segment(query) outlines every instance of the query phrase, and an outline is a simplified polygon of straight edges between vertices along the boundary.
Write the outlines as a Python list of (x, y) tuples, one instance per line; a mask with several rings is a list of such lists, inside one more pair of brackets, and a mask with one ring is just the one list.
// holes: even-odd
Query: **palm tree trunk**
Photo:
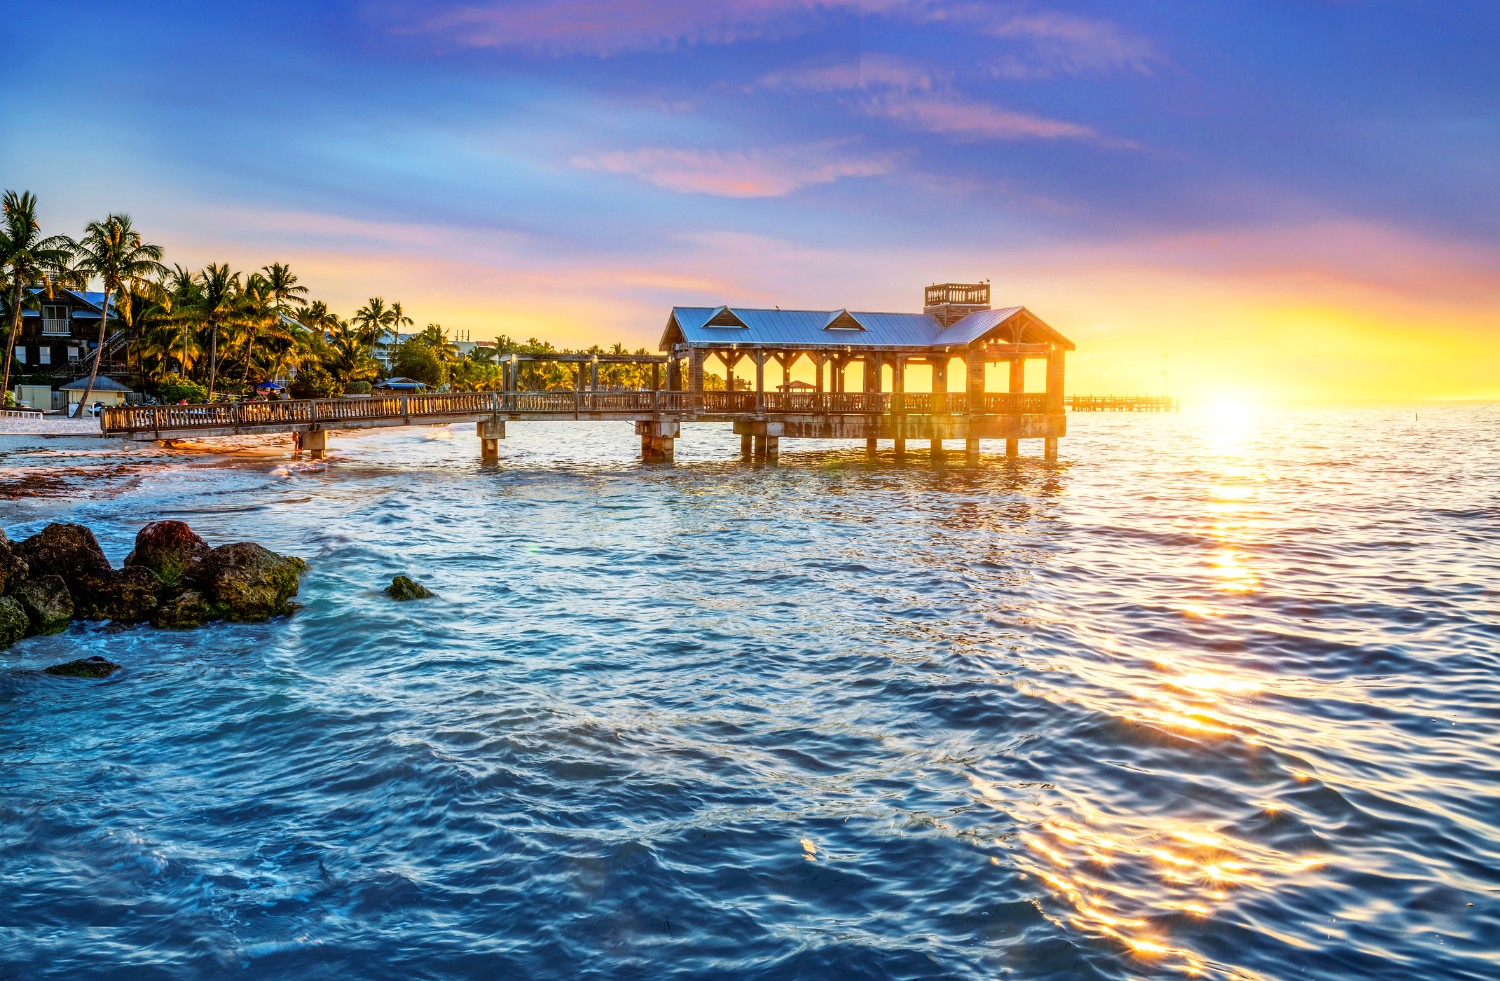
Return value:
[(208, 390), (208, 401), (212, 402), (214, 398), (217, 368), (216, 339), (217, 341), (217, 322), (211, 326), (211, 355), (210, 374)]
[(255, 333), (252, 325), (247, 348), (245, 365), (241, 380), (242, 386), (248, 383), (248, 378), (253, 361), (253, 354), (255, 339)]
[(93, 390), (102, 358), (106, 336), (112, 290), (107, 282), (102, 311), (100, 334), (89, 379), (79, 403), (79, 418), (82, 418)]
[(3, 372), (0, 376), (0, 407), (4, 406), (4, 393), (9, 390), (9, 381), (13, 350), (21, 325), (20, 294), (18, 290), (14, 303), (14, 320), (7, 338), (4, 360)]

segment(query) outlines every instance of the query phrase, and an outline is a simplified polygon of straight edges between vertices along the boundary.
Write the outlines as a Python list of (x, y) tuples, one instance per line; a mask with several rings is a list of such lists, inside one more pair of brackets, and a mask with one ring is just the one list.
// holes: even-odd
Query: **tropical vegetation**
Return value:
[[(504, 386), (503, 356), (511, 354), (648, 354), (644, 348), (629, 353), (622, 344), (566, 351), (533, 337), (523, 341), (505, 336), (461, 350), (439, 323), (429, 323), (419, 332), (401, 304), (375, 295), (346, 319), (317, 297), (286, 263), (273, 262), (255, 270), (242, 270), (220, 261), (196, 269), (164, 262), (165, 248), (148, 240), (125, 213), (89, 222), (78, 239), (62, 234), (43, 236), (34, 194), (5, 191), (0, 240), (0, 392), (37, 367), (11, 364), (25, 309), (35, 309), (60, 290), (97, 288), (103, 295), (99, 333), (77, 371), (89, 378), (81, 403), (86, 404), (101, 371), (165, 401), (196, 401), (248, 396), (280, 387), (294, 397), (329, 397), (370, 392), (372, 382), (391, 376), (410, 378), (436, 390), (485, 391)], [(546, 361), (522, 361), (517, 384), (530, 390), (569, 389), (577, 382), (576, 365)], [(651, 369), (644, 364), (599, 364), (599, 383), (619, 390), (650, 387)]]

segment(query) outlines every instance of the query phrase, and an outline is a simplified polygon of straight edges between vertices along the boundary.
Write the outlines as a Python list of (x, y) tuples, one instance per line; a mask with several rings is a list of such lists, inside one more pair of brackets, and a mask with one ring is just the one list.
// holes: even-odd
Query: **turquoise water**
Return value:
[[(83, 625), (0, 654), (0, 974), (7, 978), (987, 977), (1497, 978), (1500, 962), (1500, 407), (1401, 407), (1072, 417), (1061, 462), (865, 461), (862, 447), (787, 441), (779, 467), (738, 463), (738, 441), (719, 427), (688, 427), (675, 466), (642, 467), (628, 425), (513, 424), (498, 469), (479, 466), (477, 440), (461, 427), (334, 437), (327, 465), (261, 456), (159, 455), (63, 498), (0, 501), (1, 524), (16, 539), (55, 519), (88, 523), (117, 563), (146, 520), (181, 517), (213, 543), (250, 539), (309, 559), (301, 613), (277, 622), (176, 632)], [(102, 653), (126, 669), (99, 683), (41, 675), (42, 666)], [(378, 592), (399, 571), (433, 587), (437, 600), (398, 606)], [(84, 461), (46, 450), (0, 461), (12, 476)]]

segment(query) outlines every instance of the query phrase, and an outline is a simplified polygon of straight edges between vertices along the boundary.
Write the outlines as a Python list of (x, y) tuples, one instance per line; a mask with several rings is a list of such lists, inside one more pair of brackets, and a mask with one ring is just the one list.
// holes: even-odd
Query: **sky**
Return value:
[(0, 185), (38, 194), (44, 232), (80, 233), (84, 222), (121, 210), (183, 266), (225, 261), (247, 270), (280, 260), (344, 316), (376, 294), (462, 337), (535, 336), (568, 346), (616, 342), (655, 348), (673, 304), (918, 311), (926, 283), (991, 280), (996, 306), (1021, 304), (1078, 343), (1069, 363), (1069, 392), (1216, 398), (1500, 398), (1500, 1), (1331, 0), (1083, 0), (1065, 3), (795, 0), (300, 2), (58, 3), (14, 5), (0, 74), (7, 124), (0, 140)]

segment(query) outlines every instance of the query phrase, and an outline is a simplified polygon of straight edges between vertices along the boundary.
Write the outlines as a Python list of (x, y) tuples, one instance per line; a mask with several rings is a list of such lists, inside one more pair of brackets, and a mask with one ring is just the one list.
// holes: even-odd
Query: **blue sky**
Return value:
[[(671, 303), (728, 302), (913, 309), (925, 281), (991, 277), (1005, 302), (1021, 302), (1122, 366), (1122, 331), (1147, 347), (1183, 350), (1208, 335), (1233, 359), (1270, 316), (1289, 334), (1317, 310), (1333, 330), (1375, 330), (1381, 345), (1437, 331), (1468, 358), (1493, 352), (1500, 208), (1495, 162), (1500, 156), (1500, 4), (1304, 0), (1030, 3), (827, 2), (376, 3), (32, 4), (11, 13), (20, 37), (1, 69), (14, 135), (0, 143), (0, 181), (38, 192), (49, 231), (122, 209), (182, 263), (292, 261), (316, 292), (347, 308), (377, 293), (457, 330), (653, 343)], [(1399, 353), (1359, 374), (1369, 388), (1399, 377)], [(1149, 286), (1183, 297), (1167, 312), (1140, 310)], [(1483, 395), (1483, 378), (1459, 372), (1444, 390)]]

